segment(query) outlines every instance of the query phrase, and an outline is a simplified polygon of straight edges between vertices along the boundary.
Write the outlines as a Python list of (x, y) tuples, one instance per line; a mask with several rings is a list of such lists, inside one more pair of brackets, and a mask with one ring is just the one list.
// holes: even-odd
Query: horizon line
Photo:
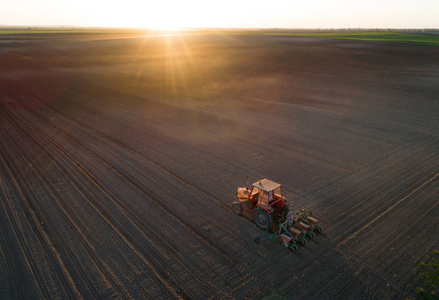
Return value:
[(116, 26), (91, 26), (69, 25), (14, 25), (0, 24), (0, 28), (22, 28), (26, 27), (26, 29), (54, 29), (58, 28), (69, 29), (110, 29), (143, 30), (166, 30), (170, 31), (187, 30), (260, 30), (439, 30), (439, 28), (431, 27), (184, 27), (174, 28), (144, 27)]

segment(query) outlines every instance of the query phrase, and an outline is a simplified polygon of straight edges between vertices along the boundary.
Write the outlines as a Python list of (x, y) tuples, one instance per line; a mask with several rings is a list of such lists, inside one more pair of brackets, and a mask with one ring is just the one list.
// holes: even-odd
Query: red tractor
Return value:
[(242, 216), (244, 209), (250, 211), (253, 215), (253, 219), (255, 223), (260, 229), (267, 230), (271, 230), (273, 226), (274, 222), (278, 222), (283, 215), (285, 217), (288, 212), (288, 208), (282, 193), (281, 185), (272, 181), (265, 179), (254, 182), (250, 191), (248, 187), (242, 187), (238, 188), (237, 193), (238, 201), (232, 204), (232, 208), (235, 213)]

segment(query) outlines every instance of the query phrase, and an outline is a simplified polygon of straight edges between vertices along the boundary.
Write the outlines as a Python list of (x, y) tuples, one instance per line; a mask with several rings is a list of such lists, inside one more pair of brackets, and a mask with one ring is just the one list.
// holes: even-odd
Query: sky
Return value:
[(439, 0), (394, 1), (384, 0), (379, 1), (375, 0), (364, 1), (350, 0), (297, 0), (179, 0), (157, 0), (153, 1), (145, 0), (76, 0), (72, 1), (58, 0), (0, 0), (0, 25), (44, 26), (49, 25), (64, 26), (111, 27), (174, 28), (188, 27), (241, 28), (439, 28)]

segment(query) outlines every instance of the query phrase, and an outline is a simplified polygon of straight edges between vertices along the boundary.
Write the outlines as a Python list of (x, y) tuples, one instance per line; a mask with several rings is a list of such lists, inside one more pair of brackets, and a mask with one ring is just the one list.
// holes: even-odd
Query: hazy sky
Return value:
[(232, 27), (269, 28), (425, 28), (439, 28), (439, 0), (393, 1), (385, 0), (379, 1), (331, 0), (267, 0), (263, 1), (255, 0), (183, 0), (179, 1), (171, 0), (156, 0), (152, 1), (130, 0), (117, 1), (111, 0), (76, 0), (72, 1), (54, 0), (0, 0), (0, 25), (69, 25), (86, 26), (159, 27), (163, 28), (186, 27)]

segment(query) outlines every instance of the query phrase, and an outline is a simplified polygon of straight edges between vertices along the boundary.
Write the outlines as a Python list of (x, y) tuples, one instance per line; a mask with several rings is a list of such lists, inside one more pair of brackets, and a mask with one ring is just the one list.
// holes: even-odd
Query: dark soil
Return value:
[[(82, 34), (7, 35), (0, 42), (0, 298), (152, 298), (248, 298), (347, 299), (403, 297), (413, 295), (421, 259), (438, 247), (439, 143), (439, 52), (437, 48), (372, 42), (254, 35), (122, 36)], [(277, 239), (256, 246), (253, 238), (264, 235), (249, 218), (236, 216), (231, 209), (238, 186), (245, 186), (247, 175), (252, 183), (265, 177), (282, 184), (290, 209), (310, 208), (323, 223), (325, 232), (294, 253), (283, 248)]]

